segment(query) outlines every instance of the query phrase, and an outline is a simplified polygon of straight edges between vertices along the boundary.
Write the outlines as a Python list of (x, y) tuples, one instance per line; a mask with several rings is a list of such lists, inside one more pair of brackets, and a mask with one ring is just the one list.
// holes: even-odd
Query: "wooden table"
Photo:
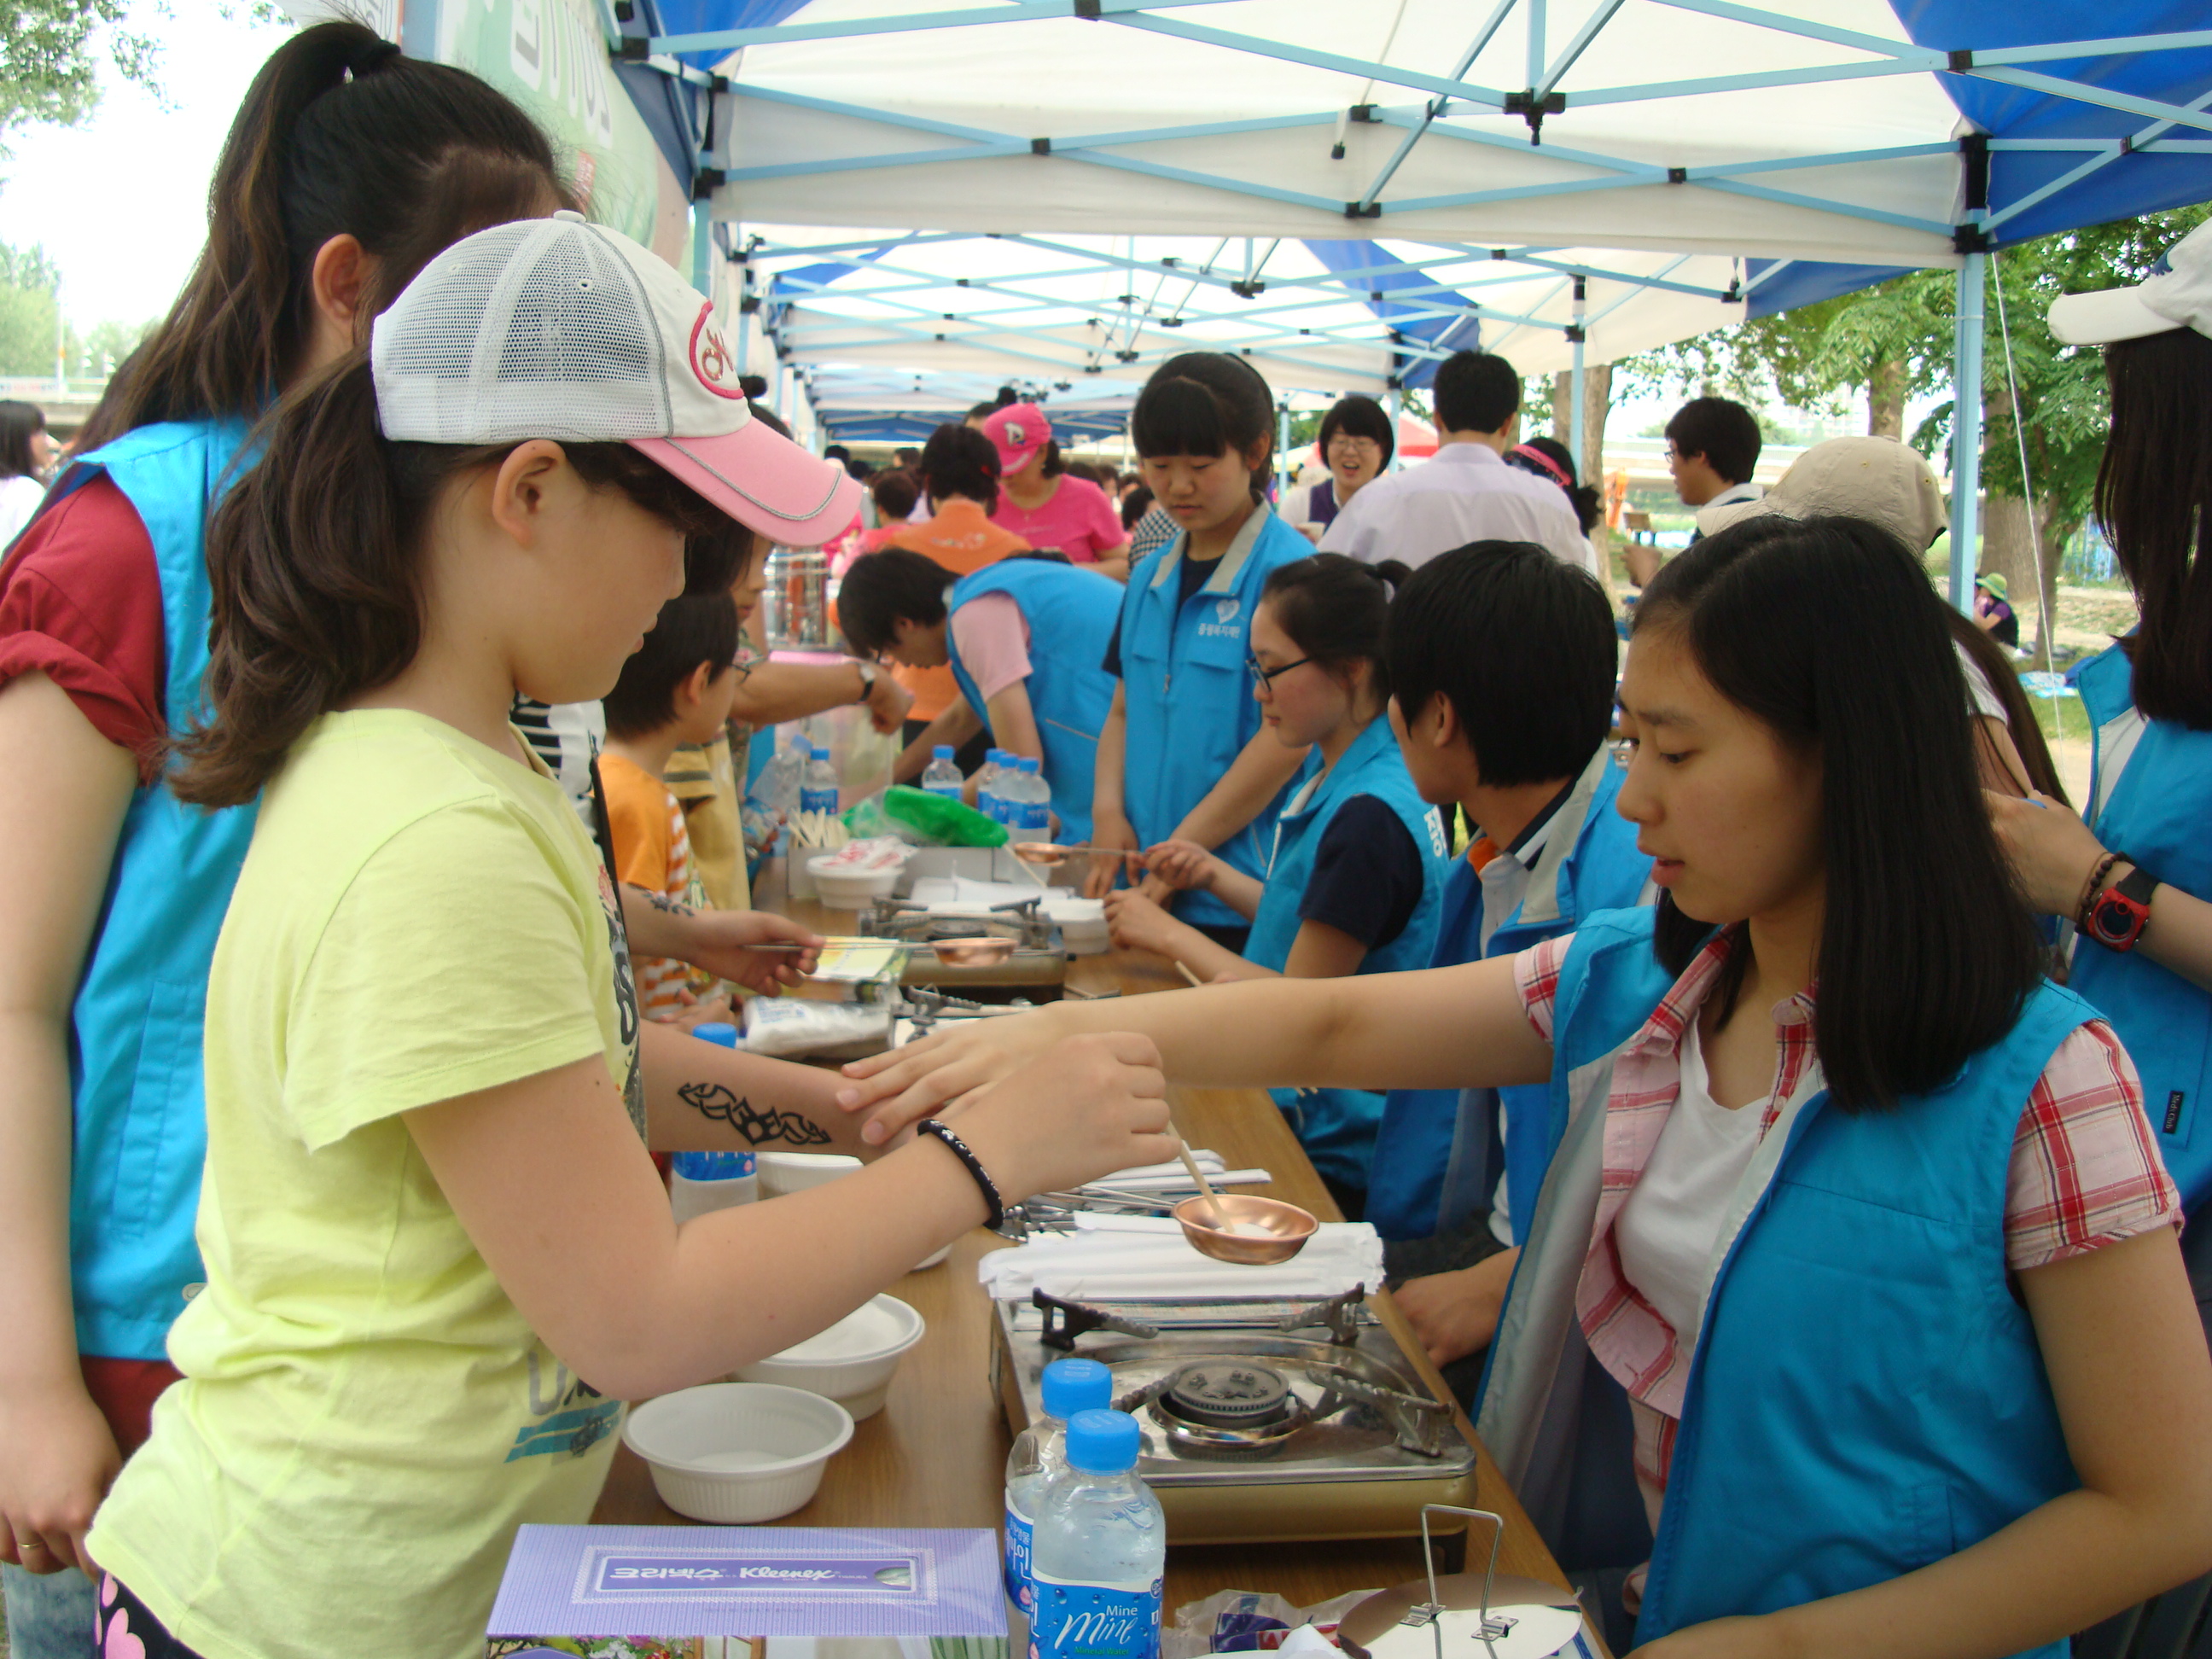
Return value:
[[(1012, 1441), (988, 1377), (993, 1310), (975, 1275), (977, 1259), (1006, 1242), (981, 1230), (959, 1242), (944, 1265), (908, 1276), (888, 1288), (924, 1316), (928, 1334), (904, 1358), (884, 1411), (859, 1425), (852, 1442), (830, 1465), (817, 1498), (785, 1520), (788, 1525), (996, 1528), (1002, 1516), (1003, 1465)], [(1167, 1610), (1227, 1588), (1276, 1592), (1301, 1607), (1355, 1589), (1383, 1588), (1416, 1577), (1422, 1568), (1415, 1540), (1174, 1547), (1168, 1554)], [(1330, 1221), (1342, 1218), (1273, 1102), (1260, 1090), (1177, 1089), (1170, 1091), (1178, 1125), (1194, 1144), (1218, 1152), (1231, 1168), (1267, 1168), (1276, 1179), (1261, 1191), (1298, 1205)], [(1498, 1569), (1561, 1584), (1565, 1581), (1463, 1413), (1455, 1413), (1461, 1432), (1479, 1449), (1478, 1504), (1506, 1519)], [(645, 1464), (621, 1445), (593, 1521), (606, 1524), (689, 1525), (659, 1501)], [(1120, 951), (1072, 961), (1067, 982), (1079, 992), (1120, 989), (1126, 996), (1184, 986), (1172, 965), (1146, 953)], [(824, 932), (850, 932), (852, 915), (784, 899), (781, 872), (771, 868), (758, 885), (755, 901)], [(1387, 1292), (1374, 1297), (1377, 1311), (1437, 1400), (1452, 1399)]]

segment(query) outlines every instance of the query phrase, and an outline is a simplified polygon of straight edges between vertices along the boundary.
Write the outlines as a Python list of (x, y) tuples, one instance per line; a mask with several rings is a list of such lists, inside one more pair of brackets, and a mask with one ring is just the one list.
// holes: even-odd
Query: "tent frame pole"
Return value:
[(1986, 253), (1967, 252), (1957, 273), (1954, 385), (1953, 463), (1948, 599), (1957, 610), (1968, 610), (1978, 552), (1978, 518), (1983, 417), (1983, 375)]

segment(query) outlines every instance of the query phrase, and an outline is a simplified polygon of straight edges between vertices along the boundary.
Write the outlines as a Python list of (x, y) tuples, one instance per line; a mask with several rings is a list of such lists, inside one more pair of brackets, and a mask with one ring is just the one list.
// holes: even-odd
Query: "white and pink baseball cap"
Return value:
[(374, 324), (371, 356), (380, 426), (386, 439), (453, 445), (499, 444), (541, 438), (572, 442), (628, 441), (725, 514), (778, 544), (815, 546), (845, 531), (858, 514), (860, 486), (845, 472), (752, 418), (736, 363), (714, 322), (712, 305), (653, 252), (625, 236), (566, 211), (484, 229), (438, 254)]
[(997, 451), (1003, 477), (1012, 477), (1025, 469), (1052, 440), (1052, 428), (1042, 408), (1033, 403), (1020, 403), (998, 409), (984, 420), (982, 429)]

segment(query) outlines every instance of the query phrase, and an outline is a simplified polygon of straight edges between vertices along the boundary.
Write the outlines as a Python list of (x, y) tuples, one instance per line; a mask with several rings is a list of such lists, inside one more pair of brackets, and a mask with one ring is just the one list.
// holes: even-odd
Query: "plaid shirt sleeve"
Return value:
[(2014, 1272), (2039, 1267), (2181, 1220), (2177, 1188), (2165, 1169), (2144, 1115), (2139, 1075), (2116, 1036), (2104, 1021), (2092, 1021), (2079, 1028), (2057, 1049), (2033, 1092), (2016, 1133), (2009, 1164), (2005, 1228), (2008, 1267)]
[(1522, 1000), (1523, 1012), (1539, 1036), (1549, 1044), (1553, 1039), (1555, 1003), (1560, 970), (1572, 936), (1569, 934), (1549, 939), (1521, 952), (1515, 957), (1516, 984)]

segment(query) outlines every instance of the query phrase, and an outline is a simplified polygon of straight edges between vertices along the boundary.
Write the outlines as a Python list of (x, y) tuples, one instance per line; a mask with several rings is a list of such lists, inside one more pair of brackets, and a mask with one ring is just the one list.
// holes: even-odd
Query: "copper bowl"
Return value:
[(1224, 1194), (1216, 1200), (1226, 1226), (1214, 1224), (1212, 1204), (1202, 1193), (1176, 1204), (1171, 1212), (1192, 1247), (1207, 1257), (1243, 1265), (1271, 1265), (1288, 1261), (1298, 1254), (1320, 1225), (1315, 1215), (1286, 1202), (1265, 1197)]
[(1018, 941), (1011, 938), (1000, 936), (977, 936), (930, 941), (930, 945), (942, 965), (959, 967), (989, 967), (1005, 963), (1016, 951)]
[(1010, 849), (1018, 860), (1027, 864), (1046, 868), (1055, 868), (1066, 861), (1067, 849), (1058, 844), (1048, 842), (1024, 842), (1011, 843)]

